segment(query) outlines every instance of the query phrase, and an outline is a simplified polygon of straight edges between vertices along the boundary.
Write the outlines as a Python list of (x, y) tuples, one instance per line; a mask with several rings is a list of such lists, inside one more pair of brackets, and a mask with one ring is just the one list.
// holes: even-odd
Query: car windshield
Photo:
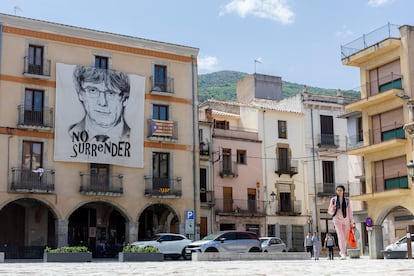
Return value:
[(260, 239), (261, 243), (261, 244), (265, 245), (266, 244), (270, 241), (270, 239), (262, 238)]

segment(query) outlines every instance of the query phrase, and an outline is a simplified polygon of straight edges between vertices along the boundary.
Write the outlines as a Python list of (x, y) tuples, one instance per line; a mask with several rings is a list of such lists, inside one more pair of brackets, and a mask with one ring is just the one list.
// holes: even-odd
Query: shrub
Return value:
[(129, 244), (125, 246), (124, 245), (122, 253), (123, 252), (126, 253), (132, 252), (133, 253), (158, 253), (159, 251), (159, 249), (157, 247), (151, 246), (140, 247)]
[(50, 247), (46, 247), (44, 250), (45, 253), (76, 253), (85, 252), (89, 252), (87, 247), (85, 246), (63, 246), (63, 247), (52, 249)]

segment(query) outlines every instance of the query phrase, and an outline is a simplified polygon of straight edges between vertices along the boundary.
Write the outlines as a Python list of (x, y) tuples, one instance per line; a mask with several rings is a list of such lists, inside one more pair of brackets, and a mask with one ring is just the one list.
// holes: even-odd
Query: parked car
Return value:
[[(384, 258), (387, 259), (402, 259), (407, 258), (407, 237), (405, 236), (398, 240), (394, 243), (387, 246), (385, 248), (382, 252), (384, 254)], [(411, 234), (411, 241), (412, 255), (414, 259), (414, 234)]]
[(262, 237), (260, 238), (261, 244), (261, 248), (263, 252), (285, 252), (287, 251), (287, 247), (285, 243), (280, 238), (276, 237)]
[(228, 231), (222, 231), (211, 234), (205, 237), (201, 240), (190, 243), (186, 248), (186, 253), (189, 258), (193, 252), (235, 252), (239, 253), (250, 252), (261, 252), (261, 248), (260, 241), (255, 233), (251, 232), (243, 231), (232, 230)]
[(183, 235), (179, 234), (169, 233), (159, 233), (154, 236), (151, 240), (147, 241), (141, 241), (133, 242), (132, 245), (140, 247), (151, 246), (157, 247), (162, 254), (167, 257), (171, 257), (177, 259), (181, 257), (186, 258), (185, 251), (186, 246), (193, 241)]

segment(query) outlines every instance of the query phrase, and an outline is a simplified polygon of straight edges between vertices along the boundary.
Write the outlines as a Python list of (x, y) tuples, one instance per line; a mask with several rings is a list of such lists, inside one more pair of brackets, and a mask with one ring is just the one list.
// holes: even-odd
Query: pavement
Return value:
[(367, 257), (363, 256), (358, 259), (353, 259), (339, 260), (339, 258), (332, 261), (322, 257), (318, 260), (299, 260), (243, 261), (183, 261), (185, 260), (173, 261), (168, 260), (161, 262), (128, 262), (124, 263), (113, 260), (94, 260), (89, 263), (44, 263), (40, 261), (22, 260), (5, 260), (5, 263), (0, 263), (0, 275), (28, 275), (32, 276), (37, 275), (57, 275), (61, 276), (68, 275), (147, 275), (172, 275), (176, 276), (187, 275), (195, 276), (212, 275), (238, 276), (273, 275), (351, 275), (414, 275), (414, 260), (402, 259), (370, 259)]

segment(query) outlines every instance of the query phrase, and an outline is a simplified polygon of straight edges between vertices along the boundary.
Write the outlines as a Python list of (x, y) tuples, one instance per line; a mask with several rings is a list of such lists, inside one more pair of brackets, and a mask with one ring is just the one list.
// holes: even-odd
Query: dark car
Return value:
[(252, 232), (244, 231), (230, 230), (232, 231), (222, 231), (211, 234), (205, 237), (201, 240), (190, 243), (186, 248), (186, 253), (189, 257), (194, 252), (234, 252), (238, 253), (253, 252), (261, 252), (261, 244), (256, 234)]

